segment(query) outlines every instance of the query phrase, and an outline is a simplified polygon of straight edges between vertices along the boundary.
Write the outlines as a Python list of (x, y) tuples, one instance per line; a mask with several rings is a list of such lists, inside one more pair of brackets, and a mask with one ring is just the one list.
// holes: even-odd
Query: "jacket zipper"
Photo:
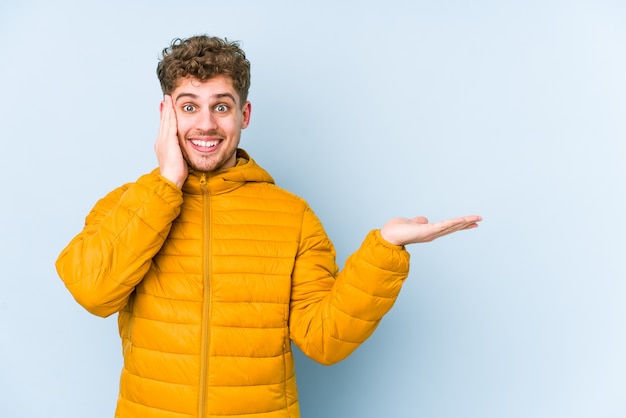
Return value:
[(200, 181), (203, 195), (203, 230), (202, 259), (203, 265), (202, 269), (204, 290), (203, 296), (202, 333), (201, 362), (198, 414), (198, 418), (204, 418), (206, 413), (206, 405), (208, 394), (207, 379), (209, 364), (208, 354), (210, 342), (210, 336), (209, 329), (211, 301), (210, 296), (211, 291), (209, 253), (210, 255), (210, 235), (211, 231), (210, 224), (210, 205), (206, 174), (203, 174)]

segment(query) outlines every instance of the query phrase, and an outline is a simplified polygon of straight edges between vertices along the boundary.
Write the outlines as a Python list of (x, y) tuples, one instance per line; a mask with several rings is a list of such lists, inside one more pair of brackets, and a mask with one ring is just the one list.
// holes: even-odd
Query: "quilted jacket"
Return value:
[(99, 201), (88, 215), (84, 228), (63, 250), (56, 263), (59, 275), (76, 300), (91, 313), (104, 317), (117, 312), (124, 359), (116, 417), (167, 418), (287, 418), (300, 417), (291, 341), (307, 355), (322, 364), (332, 364), (345, 358), (372, 334), (383, 315), (391, 308), (409, 271), (409, 252), (384, 241), (377, 230), (370, 232), (359, 249), (348, 259), (343, 270), (338, 273), (334, 249), (318, 219), (304, 200), (276, 186), (270, 175), (239, 149), (237, 166), (215, 173), (190, 172), (182, 191), (155, 171), (117, 189)]

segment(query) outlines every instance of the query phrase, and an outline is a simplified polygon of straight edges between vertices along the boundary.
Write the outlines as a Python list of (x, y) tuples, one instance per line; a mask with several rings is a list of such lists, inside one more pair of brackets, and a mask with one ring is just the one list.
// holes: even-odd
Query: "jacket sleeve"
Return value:
[(381, 237), (378, 229), (369, 233), (359, 249), (348, 258), (342, 271), (338, 272), (334, 248), (317, 217), (308, 207), (304, 215), (302, 240), (292, 279), (292, 296), (290, 310), (290, 338), (308, 356), (321, 364), (332, 364), (343, 360), (372, 334), (382, 318), (392, 307), (408, 274), (410, 255), (403, 247), (390, 244)]
[(169, 232), (173, 220), (178, 216), (182, 202), (182, 192), (174, 185), (158, 174), (153, 173), (142, 176), (134, 183), (128, 184), (115, 190), (99, 201), (87, 216), (84, 228), (68, 245), (61, 253), (56, 262), (57, 272), (74, 298), (87, 310), (95, 315), (106, 317), (120, 310), (126, 303), (131, 293), (147, 272), (153, 256), (159, 251)]

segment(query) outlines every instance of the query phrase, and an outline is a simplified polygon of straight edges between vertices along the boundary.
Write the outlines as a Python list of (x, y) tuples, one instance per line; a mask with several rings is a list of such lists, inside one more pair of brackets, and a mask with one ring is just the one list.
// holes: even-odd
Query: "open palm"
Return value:
[(478, 227), (478, 223), (483, 219), (480, 216), (472, 215), (452, 219), (434, 223), (429, 223), (428, 219), (422, 216), (411, 218), (394, 218), (388, 221), (381, 230), (382, 237), (389, 242), (396, 245), (404, 245), (414, 243), (422, 243), (429, 242), (446, 235), (462, 230), (470, 229)]

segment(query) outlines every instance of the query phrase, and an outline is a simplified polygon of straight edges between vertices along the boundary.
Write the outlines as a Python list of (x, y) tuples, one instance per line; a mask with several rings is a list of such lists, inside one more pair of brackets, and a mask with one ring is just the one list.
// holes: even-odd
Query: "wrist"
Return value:
[(390, 236), (388, 231), (386, 231), (384, 227), (379, 230), (379, 233), (382, 239), (388, 243), (392, 245), (399, 246), (403, 246), (404, 244), (391, 236)]
[(171, 173), (166, 170), (161, 170), (161, 176), (162, 176), (170, 182), (177, 186), (180, 190), (182, 187), (186, 179), (186, 175), (184, 176), (179, 175), (181, 174), (175, 174)]

